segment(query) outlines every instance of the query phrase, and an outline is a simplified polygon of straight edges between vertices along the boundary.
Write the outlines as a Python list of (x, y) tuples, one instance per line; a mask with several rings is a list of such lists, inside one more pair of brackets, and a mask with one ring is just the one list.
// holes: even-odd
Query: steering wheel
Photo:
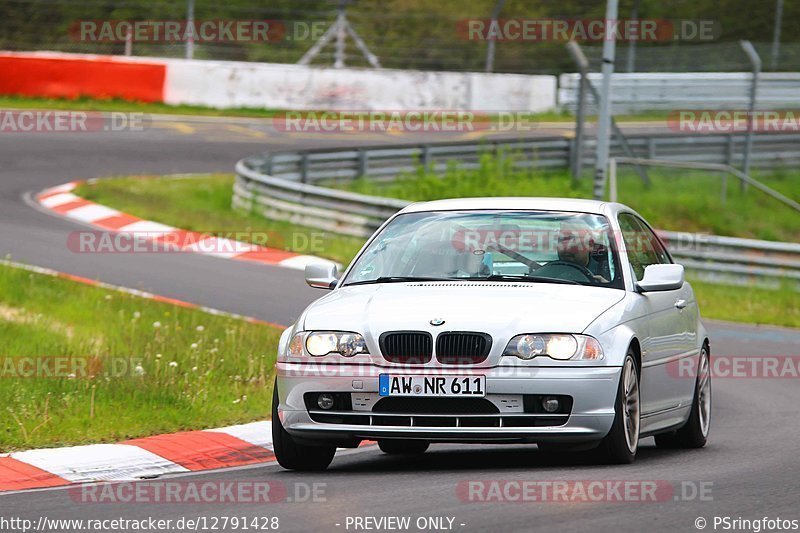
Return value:
[[(557, 274), (559, 270), (565, 268), (572, 269), (584, 277), (586, 281), (595, 282), (594, 274), (586, 267), (567, 261), (557, 260), (556, 261), (552, 261), (532, 272), (536, 275), (542, 275), (542, 271), (546, 270), (554, 266)], [(556, 275), (552, 275), (548, 277), (559, 278), (560, 276)], [(570, 277), (566, 277), (563, 279), (573, 279)], [(557, 268), (561, 266), (561, 269)]]

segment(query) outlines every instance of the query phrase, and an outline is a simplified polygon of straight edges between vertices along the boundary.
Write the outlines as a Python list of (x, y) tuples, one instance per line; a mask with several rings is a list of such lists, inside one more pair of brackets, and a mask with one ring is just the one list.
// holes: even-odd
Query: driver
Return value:
[(559, 229), (557, 248), (559, 260), (575, 264), (588, 269), (595, 281), (608, 284), (610, 275), (597, 260), (592, 257), (591, 253), (596, 244), (593, 231), (586, 225), (574, 220), (562, 222)]

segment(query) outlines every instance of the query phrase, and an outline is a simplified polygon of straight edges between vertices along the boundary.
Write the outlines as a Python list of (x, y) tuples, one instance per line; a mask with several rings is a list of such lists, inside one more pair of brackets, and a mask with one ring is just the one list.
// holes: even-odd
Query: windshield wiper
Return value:
[(549, 283), (564, 284), (583, 285), (576, 281), (556, 278), (542, 277), (536, 277), (520, 275), (493, 274), (486, 276), (475, 276), (463, 278), (457, 278), (462, 280), (477, 281), (519, 281), (537, 283)]
[(344, 285), (345, 286), (386, 283), (407, 282), (419, 282), (442, 281), (451, 281), (456, 278), (428, 277), (404, 276), (382, 276), (375, 279), (351, 282)]

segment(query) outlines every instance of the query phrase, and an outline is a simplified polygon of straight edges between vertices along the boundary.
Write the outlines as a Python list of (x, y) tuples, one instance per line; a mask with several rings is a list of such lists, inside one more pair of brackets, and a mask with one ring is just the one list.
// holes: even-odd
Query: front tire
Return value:
[(378, 442), (379, 447), (384, 453), (392, 455), (416, 455), (424, 453), (429, 448), (429, 443), (425, 441), (394, 439), (379, 439)]
[(710, 362), (708, 348), (705, 344), (701, 350), (694, 396), (689, 418), (684, 426), (676, 431), (656, 436), (655, 440), (658, 447), (667, 449), (682, 448), (686, 449), (701, 448), (705, 446), (709, 432), (711, 415), (711, 383)]
[(273, 450), (279, 464), (285, 469), (303, 471), (321, 471), (326, 469), (332, 461), (336, 451), (336, 446), (313, 446), (298, 444), (284, 428), (281, 423), (278, 413), (279, 398), (276, 379), (274, 387), (272, 409), (272, 424)]
[(601, 443), (600, 449), (607, 460), (614, 464), (628, 464), (633, 463), (638, 449), (640, 421), (640, 408), (639, 375), (633, 352), (629, 347), (623, 366), (615, 404), (615, 418), (611, 430)]

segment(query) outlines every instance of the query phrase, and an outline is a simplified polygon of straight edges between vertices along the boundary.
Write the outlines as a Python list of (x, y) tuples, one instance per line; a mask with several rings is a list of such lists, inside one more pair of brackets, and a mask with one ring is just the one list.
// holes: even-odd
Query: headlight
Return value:
[(302, 332), (295, 335), (290, 343), (288, 352), (288, 356), (300, 356), (304, 355), (303, 344), (307, 354), (316, 357), (321, 357), (333, 353), (346, 357), (352, 357), (356, 355), (369, 353), (362, 335), (350, 332), (322, 331), (320, 332)]
[(592, 337), (581, 335), (555, 334), (524, 334), (513, 337), (509, 342), (503, 354), (509, 356), (515, 356), (524, 360), (529, 360), (539, 356), (546, 356), (558, 360), (598, 360), (603, 359), (602, 349), (598, 341)]

